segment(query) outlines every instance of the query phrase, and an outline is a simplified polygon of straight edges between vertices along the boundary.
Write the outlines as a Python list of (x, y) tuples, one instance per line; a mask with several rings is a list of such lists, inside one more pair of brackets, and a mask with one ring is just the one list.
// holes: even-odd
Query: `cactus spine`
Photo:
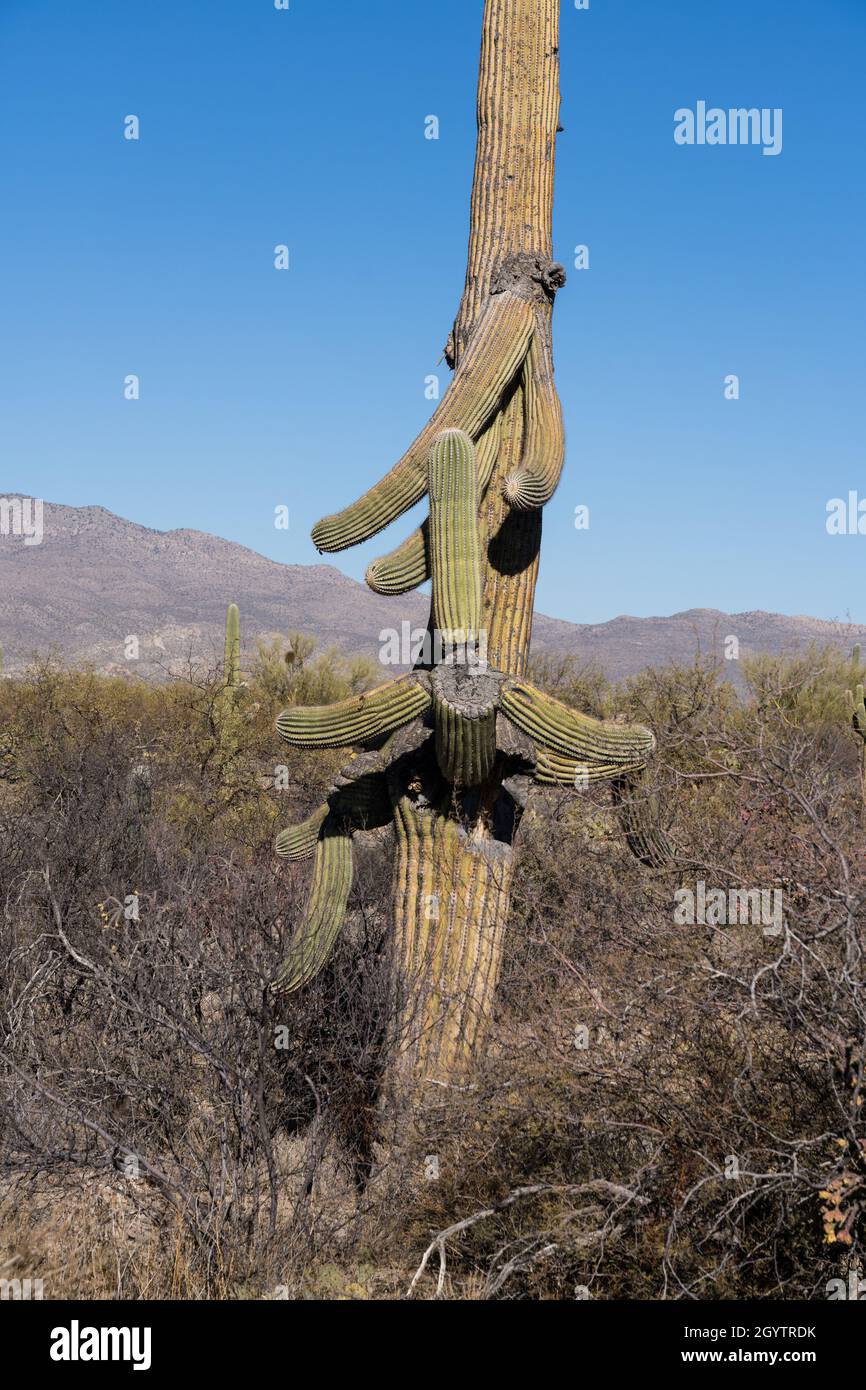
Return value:
[[(368, 570), (367, 583), (379, 593), (400, 593), (433, 577), (431, 626), (449, 640), (430, 672), (417, 671), (363, 697), (324, 709), (288, 710), (277, 721), (281, 737), (296, 745), (328, 747), (392, 736), (380, 754), (398, 847), (394, 894), (394, 995), (398, 1028), (390, 1079), (393, 1093), (423, 1103), (425, 1084), (466, 1074), (492, 1011), (510, 899), (515, 842), (531, 778), (543, 784), (622, 778), (643, 768), (655, 744), (648, 730), (591, 719), (538, 692), (525, 681), (541, 535), (541, 509), (556, 488), (563, 460), (562, 417), (553, 377), (551, 326), (554, 299), (566, 276), (552, 260), (553, 164), (559, 108), (559, 0), (485, 0), (478, 96), (478, 137), (465, 290), (445, 353), (455, 377), (437, 410), (402, 459), (355, 503), (318, 523), (312, 534), (318, 549), (334, 552), (366, 540), (429, 494), (430, 520)], [(476, 668), (458, 659), (459, 640), (484, 629), (486, 657)], [(333, 793), (326, 825), (351, 826), (338, 816)], [(317, 846), (316, 892), (322, 882)]]

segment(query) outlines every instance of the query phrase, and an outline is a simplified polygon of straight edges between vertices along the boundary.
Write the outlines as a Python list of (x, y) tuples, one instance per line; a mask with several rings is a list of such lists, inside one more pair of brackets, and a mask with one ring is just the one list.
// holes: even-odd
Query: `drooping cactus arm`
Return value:
[(620, 817), (628, 846), (634, 856), (647, 867), (660, 868), (672, 865), (677, 860), (674, 847), (661, 825), (661, 815), (657, 796), (651, 790), (642, 771), (629, 774), (614, 781), (612, 786), (614, 802), (619, 809)]
[(304, 821), (281, 832), (277, 837), (275, 845), (277, 854), (292, 861), (299, 861), (313, 855), (322, 827), (330, 815), (350, 832), (375, 828), (390, 823), (392, 815), (383, 758), (380, 752), (362, 753), (341, 771), (325, 803), (320, 806)]
[(427, 489), (427, 468), (429, 452), (435, 437), (445, 429), (453, 428), (465, 431), (475, 441), (499, 410), (505, 394), (521, 370), (536, 323), (532, 303), (520, 294), (505, 291), (490, 296), (442, 402), (403, 458), (376, 485), (345, 510), (321, 520), (312, 530), (312, 538), (319, 551), (335, 552), (367, 540), (421, 500)]
[(523, 372), (525, 428), (524, 448), (519, 468), (506, 478), (504, 490), (506, 499), (514, 510), (526, 510), (543, 507), (551, 498), (558, 484), (564, 462), (565, 440), (561, 406), (554, 382), (552, 353), (548, 326), (540, 324), (534, 336)]
[(275, 843), (276, 853), (292, 862), (301, 861), (311, 856), (316, 848), (322, 826), (329, 815), (330, 807), (326, 803), (319, 807), (304, 821), (297, 825), (289, 827), (278, 834)]
[(591, 762), (568, 756), (539, 746), (537, 750), (537, 763), (533, 780), (540, 784), (581, 789), (590, 785), (609, 781), (622, 775), (622, 765), (618, 763)]
[(292, 707), (282, 713), (277, 719), (277, 730), (285, 742), (297, 747), (320, 748), (347, 747), (395, 730), (424, 712), (430, 706), (430, 696), (421, 675), (413, 674), (381, 686), (369, 692), (332, 705), (316, 707)]
[(293, 936), (286, 955), (272, 982), (271, 988), (276, 995), (293, 992), (312, 980), (327, 962), (343, 924), (353, 875), (353, 865), (351, 837), (348, 831), (334, 819), (328, 818), (322, 825), (316, 847), (313, 883), (305, 918)]
[(504, 683), (501, 694), (501, 708), (515, 725), (543, 747), (589, 767), (597, 766), (616, 767), (621, 772), (642, 767), (656, 744), (651, 732), (641, 726), (602, 721), (572, 710), (566, 705), (525, 682), (511, 679)]
[(415, 530), (393, 551), (373, 561), (367, 569), (365, 577), (367, 585), (375, 592), (384, 595), (397, 595), (411, 591), (430, 578), (431, 571), (429, 553), (429, 520), (425, 520), (420, 527)]
[(392, 809), (387, 787), (385, 750), (381, 752), (369, 752), (360, 754), (340, 772), (328, 800), (333, 814), (344, 821), (353, 830), (371, 829), (390, 823), (392, 816)]

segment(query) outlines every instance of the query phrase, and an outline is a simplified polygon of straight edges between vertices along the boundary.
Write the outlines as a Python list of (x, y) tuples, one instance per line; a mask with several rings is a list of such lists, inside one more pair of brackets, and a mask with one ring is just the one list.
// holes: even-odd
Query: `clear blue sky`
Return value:
[[(423, 381), (435, 368), (460, 296), (465, 262), (481, 0), (293, 0), (287, 13), (266, 0), (0, 0), (0, 128), (3, 200), (0, 492), (22, 491), (71, 505), (98, 504), (147, 526), (208, 529), (287, 562), (315, 562), (309, 527), (365, 490), (399, 455), (430, 412)], [(590, 245), (591, 269), (571, 272), (555, 313), (557, 368), (568, 434), (566, 473), (546, 516), (539, 609), (580, 622), (706, 606), (866, 619), (866, 536), (828, 536), (826, 500), (866, 486), (864, 410), (864, 197), (866, 0), (593, 0), (585, 12), (562, 0), (563, 126), (558, 152), (555, 254), (570, 267), (576, 243)], [(677, 147), (673, 112), (697, 104), (783, 108), (783, 149), (775, 159), (752, 147)], [(410, 529), (406, 518), (369, 546), (333, 558), (352, 576)], [(291, 270), (273, 269), (274, 244), (290, 245)], [(141, 400), (123, 399), (126, 374), (141, 376)], [(741, 400), (724, 400), (726, 374), (741, 376)], [(122, 138), (126, 114), (142, 121), (138, 143)], [(576, 505), (590, 506), (590, 531), (574, 531)], [(441, 119), (439, 142), (423, 139), (427, 114)], [(276, 505), (289, 505), (290, 530), (273, 528)]]

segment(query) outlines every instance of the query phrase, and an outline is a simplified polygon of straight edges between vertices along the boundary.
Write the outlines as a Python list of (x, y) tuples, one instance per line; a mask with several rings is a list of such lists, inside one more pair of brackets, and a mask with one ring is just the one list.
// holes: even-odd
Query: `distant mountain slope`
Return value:
[[(0, 637), (6, 671), (18, 670), (53, 646), (71, 661), (90, 661), (100, 670), (130, 670), (124, 643), (131, 634), (139, 638), (140, 656), (133, 669), (150, 677), (182, 665), (190, 654), (199, 659), (219, 659), (226, 607), (233, 600), (241, 606), (244, 648), (252, 648), (255, 639), (300, 630), (349, 652), (378, 657), (380, 632), (407, 620), (415, 627), (425, 625), (429, 600), (418, 593), (395, 599), (380, 598), (330, 565), (287, 565), (266, 558), (238, 544), (193, 530), (155, 531), (118, 517), (100, 507), (75, 508), (45, 503), (43, 543), (26, 546), (20, 536), (0, 534)], [(741, 653), (799, 648), (812, 640), (846, 647), (866, 636), (866, 627), (758, 612), (734, 615), (696, 608), (670, 617), (644, 618), (621, 616), (603, 624), (578, 625), (537, 615), (534, 626), (533, 651), (571, 655), (597, 665), (614, 679), (671, 661), (689, 661), (697, 648), (718, 652), (729, 633), (739, 637)]]

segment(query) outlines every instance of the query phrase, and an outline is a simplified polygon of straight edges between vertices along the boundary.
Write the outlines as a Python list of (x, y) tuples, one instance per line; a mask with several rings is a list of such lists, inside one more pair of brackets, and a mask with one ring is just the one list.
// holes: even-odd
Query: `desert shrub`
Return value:
[[(827, 1282), (863, 1256), (866, 1147), (862, 1111), (866, 1008), (863, 956), (864, 834), (859, 741), (847, 722), (842, 692), (858, 672), (825, 654), (750, 662), (741, 699), (711, 662), (648, 672), (617, 689), (570, 663), (549, 663), (542, 674), (549, 689), (598, 713), (643, 719), (660, 743), (653, 779), (676, 855), (669, 866), (646, 870), (629, 855), (607, 791), (536, 793), (525, 816), (497, 1015), (472, 1088), (441, 1088), (419, 1135), (395, 1143), (381, 1082), (389, 1037), (389, 831), (359, 839), (347, 927), (327, 968), (303, 993), (273, 1004), (265, 987), (305, 903), (309, 869), (274, 859), (273, 832), (320, 801), (346, 754), (303, 754), (277, 747), (272, 718), (287, 699), (338, 698), (372, 680), (371, 672), (300, 647), (293, 673), (276, 647), (249, 666), (229, 739), (221, 725), (218, 672), (149, 685), (44, 665), (21, 679), (0, 681), (0, 951), (5, 964), (0, 992), (0, 1266), (46, 1279), (48, 1296), (245, 1297), (384, 1297), (406, 1293), (428, 1247), (433, 1249), (412, 1296), (468, 1298), (821, 1298)], [(683, 892), (696, 898), (704, 890), (767, 892), (770, 915), (749, 921), (683, 920)], [(289, 769), (289, 790), (273, 787), (278, 763)], [(88, 1231), (86, 1252), (68, 1232)]]

